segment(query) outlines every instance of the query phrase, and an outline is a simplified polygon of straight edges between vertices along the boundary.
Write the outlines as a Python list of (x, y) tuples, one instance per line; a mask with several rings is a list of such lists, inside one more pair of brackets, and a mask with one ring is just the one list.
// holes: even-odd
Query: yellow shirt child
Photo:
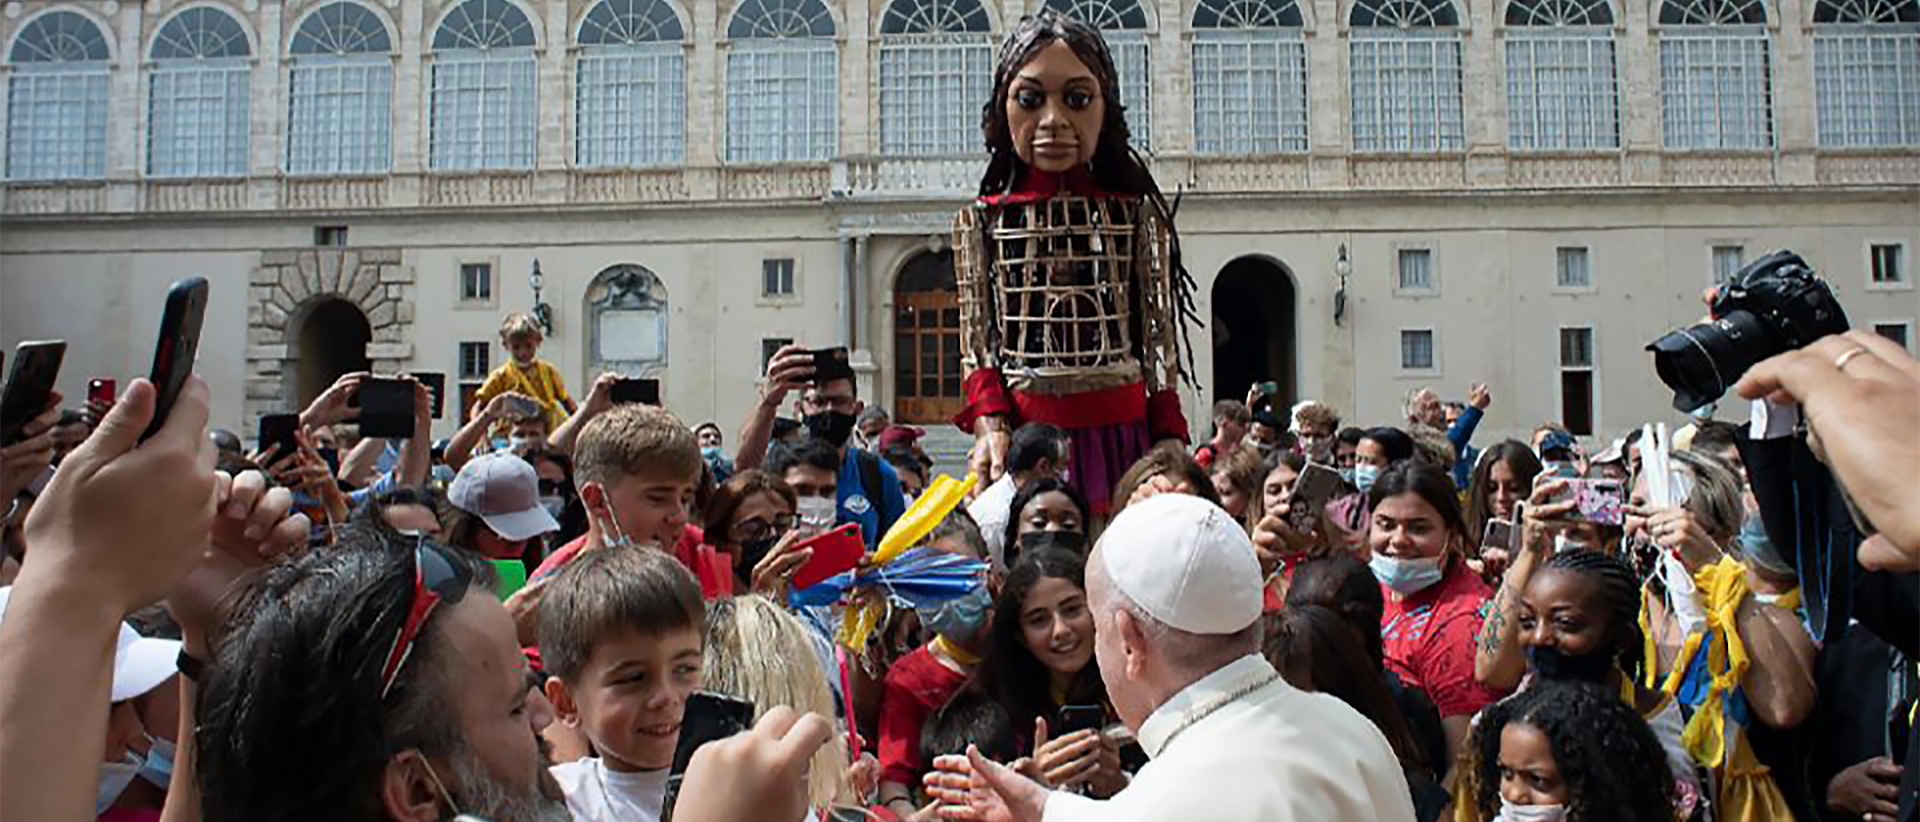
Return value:
[(557, 429), (575, 408), (559, 372), (553, 365), (534, 356), (543, 339), (538, 326), (529, 315), (517, 312), (507, 316), (503, 321), (500, 334), (504, 345), (510, 353), (510, 359), (491, 372), (476, 395), (476, 408), (483, 408), (496, 396), (503, 393), (518, 393), (537, 399), (543, 406), (551, 430)]

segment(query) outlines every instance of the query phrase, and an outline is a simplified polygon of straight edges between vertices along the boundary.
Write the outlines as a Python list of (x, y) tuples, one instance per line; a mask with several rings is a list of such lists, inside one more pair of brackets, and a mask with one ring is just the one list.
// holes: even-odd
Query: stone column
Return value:
[(1162, 0), (1154, 5), (1159, 28), (1156, 36), (1149, 36), (1149, 67), (1153, 75), (1150, 93), (1154, 147), (1157, 153), (1191, 153), (1195, 148), (1193, 94), (1191, 80), (1191, 51), (1184, 5), (1180, 0)]
[(1310, 9), (1309, 30), (1306, 34), (1307, 88), (1310, 163), (1309, 168), (1310, 186), (1320, 189), (1346, 189), (1349, 182), (1348, 170), (1350, 114), (1346, 26), (1337, 0), (1307, 0), (1302, 11)]
[(401, 3), (396, 44), (399, 52), (394, 72), (390, 141), (395, 188), (392, 198), (393, 206), (419, 205), (422, 192), (419, 177), (427, 165), (427, 123), (430, 113), (426, 74), (430, 68), (423, 63), (425, 44), (430, 41), (433, 32), (427, 31), (423, 3), (416, 0)]
[(686, 162), (691, 167), (711, 167), (719, 165), (723, 152), (724, 137), (721, 124), (724, 101), (720, 64), (721, 58), (716, 44), (724, 30), (718, 19), (718, 4), (709, 2), (688, 3), (692, 26), (691, 31), (692, 46), (688, 59), (686, 75), (689, 95), (686, 105)]
[(840, 100), (839, 108), (841, 128), (839, 135), (840, 156), (858, 156), (878, 153), (876, 134), (879, 89), (873, 75), (877, 59), (877, 51), (870, 33), (873, 29), (872, 18), (875, 3), (883, 3), (887, 0), (849, 0), (844, 4), (845, 17), (839, 58)]
[(1466, 180), (1470, 187), (1500, 187), (1506, 183), (1506, 148), (1508, 117), (1501, 39), (1497, 36), (1496, 3), (1469, 3), (1463, 17), (1462, 68), (1462, 89), (1463, 133), (1467, 150)]
[(1627, 165), (1622, 178), (1629, 184), (1657, 184), (1661, 180), (1662, 122), (1657, 34), (1651, 26), (1653, 3), (1623, 3), (1624, 19), (1616, 26), (1617, 50), (1621, 85), (1619, 111), (1622, 127), (1622, 145)]
[(1773, 37), (1771, 66), (1772, 108), (1771, 116), (1778, 148), (1773, 183), (1789, 185), (1812, 185), (1816, 183), (1817, 104), (1813, 79), (1812, 33), (1804, 22), (1812, 18), (1805, 7), (1808, 0), (1780, 0), (1778, 5), (1777, 36)]
[(250, 77), (249, 100), (249, 163), (251, 182), (249, 198), (254, 209), (276, 208), (277, 180), (285, 150), (285, 125), (290, 111), (287, 98), (289, 77), (284, 67), (282, 48), (285, 38), (287, 21), (282, 3), (259, 4), (256, 0), (248, 0), (257, 16), (258, 48)]
[(110, 71), (106, 146), (105, 175), (109, 182), (107, 209), (115, 212), (134, 211), (142, 208), (141, 179), (145, 176), (143, 138), (148, 134), (147, 109), (143, 99), (145, 89), (141, 69), (145, 61), (145, 9), (141, 3), (110, 0), (101, 9), (109, 24), (104, 35), (115, 40), (115, 60)]
[(571, 54), (572, 37), (569, 14), (570, 4), (565, 2), (551, 2), (535, 8), (544, 10), (542, 49), (536, 57), (536, 141), (535, 166), (543, 180), (537, 188), (542, 195), (558, 193), (557, 197), (542, 196), (543, 200), (562, 200), (566, 189), (564, 177), (571, 160), (574, 103)]

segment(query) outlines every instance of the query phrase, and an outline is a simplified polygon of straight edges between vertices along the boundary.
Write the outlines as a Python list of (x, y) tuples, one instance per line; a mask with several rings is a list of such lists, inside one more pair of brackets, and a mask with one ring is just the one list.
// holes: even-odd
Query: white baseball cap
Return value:
[(532, 465), (514, 454), (502, 451), (476, 457), (463, 466), (448, 488), (448, 500), (458, 509), (481, 517), (489, 528), (506, 540), (518, 542), (558, 530), (560, 525), (541, 504), (538, 475)]
[[(120, 625), (114, 661), (110, 700), (116, 703), (146, 694), (166, 681), (177, 673), (177, 660), (182, 644), (176, 640), (143, 638), (124, 620)], [(11, 591), (11, 586), (0, 587), (0, 621), (4, 619)]]
[(1254, 548), (1245, 530), (1220, 507), (1199, 497), (1174, 493), (1164, 493), (1126, 507), (1111, 524), (1098, 545), (1106, 576), (1134, 603), (1162, 624), (1193, 634), (1218, 635), (1241, 632), (1260, 618), (1263, 610), (1263, 580)]

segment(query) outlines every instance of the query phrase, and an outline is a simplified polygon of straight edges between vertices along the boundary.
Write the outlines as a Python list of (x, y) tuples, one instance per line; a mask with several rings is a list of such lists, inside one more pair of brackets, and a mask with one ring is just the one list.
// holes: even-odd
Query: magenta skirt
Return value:
[(1068, 429), (1071, 441), (1070, 483), (1085, 496), (1095, 515), (1106, 516), (1112, 512), (1115, 486), (1128, 469), (1146, 453), (1152, 445), (1147, 421), (1143, 418), (1134, 421), (1090, 428)]

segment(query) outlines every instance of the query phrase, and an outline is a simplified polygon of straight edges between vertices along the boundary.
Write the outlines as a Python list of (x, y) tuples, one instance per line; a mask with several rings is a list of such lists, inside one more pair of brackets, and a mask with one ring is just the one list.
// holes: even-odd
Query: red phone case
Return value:
[(813, 549), (815, 555), (791, 578), (791, 585), (795, 590), (807, 588), (835, 575), (855, 568), (867, 552), (858, 523), (851, 523), (795, 544), (791, 550)]

